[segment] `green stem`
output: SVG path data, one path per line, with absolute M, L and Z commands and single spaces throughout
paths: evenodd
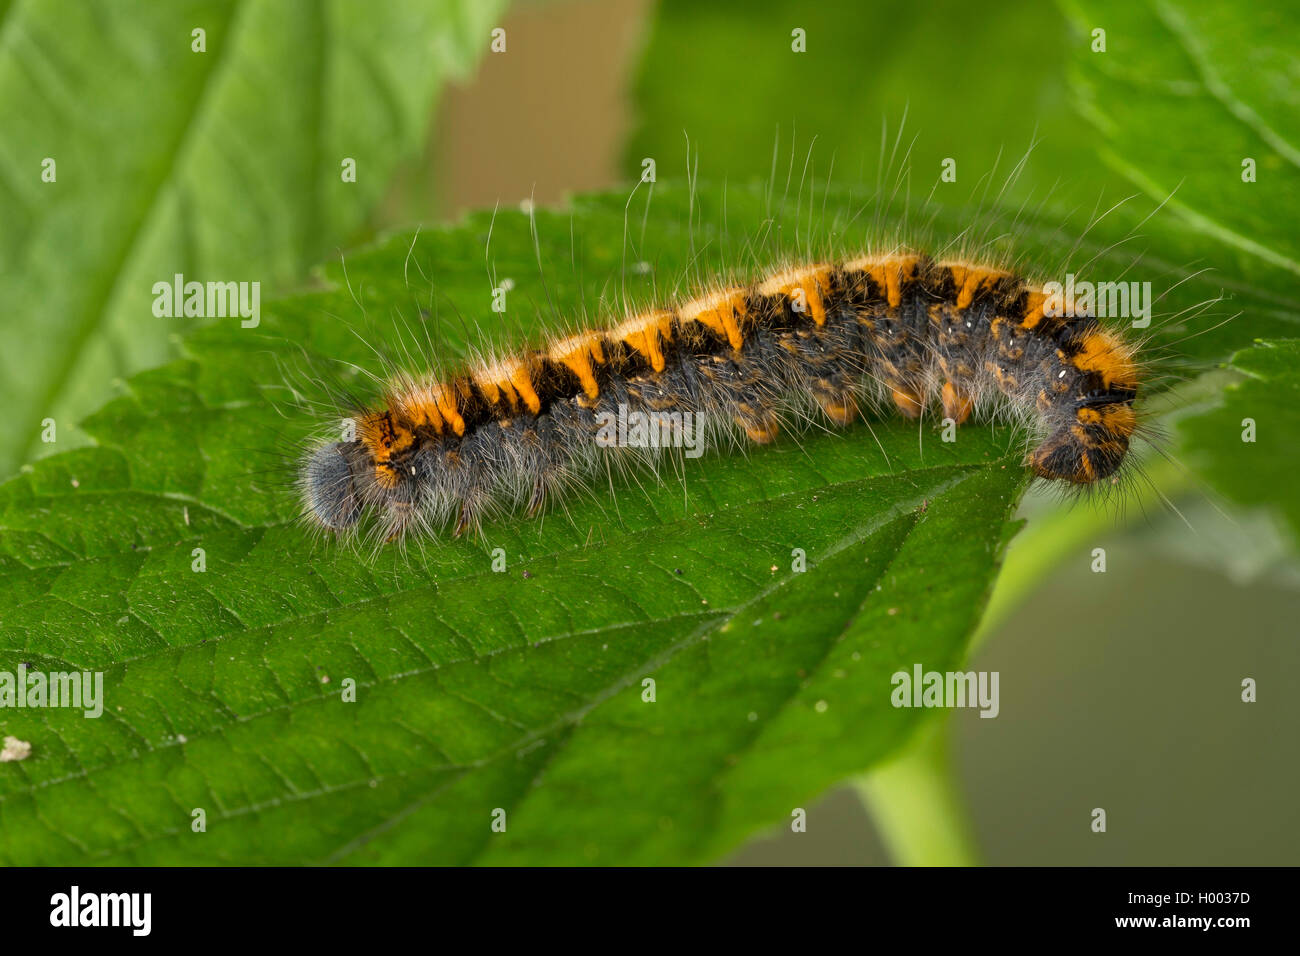
M 925 721 L 914 739 L 894 758 L 870 773 L 857 778 L 853 784 L 873 820 L 894 862 L 905 866 L 969 866 L 979 864 L 978 855 L 965 810 L 952 774 L 948 743 L 948 721 L 944 714 Z
M 913 739 L 891 760 L 852 782 L 895 862 L 901 865 L 977 865 L 979 861 L 968 818 L 952 773 L 948 742 L 950 721 L 947 715 L 936 715 L 925 722 Z M 980 623 L 967 650 L 970 656 L 1064 558 L 1077 552 L 1089 542 L 1132 522 L 1149 508 L 1160 508 L 1187 488 L 1191 479 L 1185 467 L 1155 456 L 1147 464 L 1145 478 L 1136 484 L 1119 513 L 1086 502 L 1075 508 L 1033 506 L 1032 499 L 1028 511 L 1043 511 L 1013 540 Z M 1177 418 L 1190 413 L 1200 404 L 1215 401 L 1222 388 L 1221 372 L 1208 374 L 1158 398 L 1147 411 L 1152 418 L 1163 416 L 1165 428 L 1173 432 Z

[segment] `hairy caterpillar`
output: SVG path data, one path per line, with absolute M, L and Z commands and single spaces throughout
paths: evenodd
M 620 409 L 653 418 L 688 412 L 703 417 L 711 445 L 726 439 L 771 443 L 784 423 L 821 417 L 839 427 L 851 423 L 865 406 L 890 405 L 911 419 L 937 401 L 945 417 L 961 425 L 977 407 L 994 406 L 1028 425 L 1036 442 L 1025 462 L 1041 478 L 1088 486 L 1113 476 L 1124 461 L 1138 424 L 1133 405 L 1142 378 L 1132 345 L 1088 315 L 1051 306 L 1041 287 L 1009 271 L 965 261 L 938 261 L 920 254 L 894 253 L 785 269 L 747 286 L 716 288 L 677 306 L 632 315 L 618 325 L 559 338 L 544 348 L 478 364 L 441 382 L 400 375 L 377 406 L 357 411 L 349 421 L 351 440 L 319 444 L 305 458 L 299 480 L 306 516 L 319 526 L 341 532 L 353 528 L 367 511 L 377 514 L 390 541 L 413 529 L 432 534 L 454 522 L 454 534 L 478 528 L 486 514 L 523 508 L 531 517 L 570 484 L 588 478 L 601 467 L 600 427 Z

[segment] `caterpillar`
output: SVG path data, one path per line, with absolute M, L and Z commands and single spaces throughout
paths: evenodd
M 456 536 L 475 528 L 491 513 L 520 510 L 533 517 L 570 484 L 591 477 L 602 465 L 598 430 L 618 411 L 639 413 L 654 421 L 685 412 L 704 418 L 711 446 L 726 439 L 768 444 L 788 422 L 820 419 L 846 427 L 866 409 L 884 404 L 913 420 L 937 402 L 945 418 L 962 425 L 977 407 L 994 405 L 1028 426 L 1033 442 L 1025 462 L 1039 478 L 1088 487 L 1113 476 L 1124 462 L 1139 422 L 1133 407 L 1141 375 L 1133 346 L 1089 314 L 1052 304 L 1042 287 L 1011 271 L 967 261 L 939 261 L 920 253 L 894 253 L 785 268 L 747 285 L 716 286 L 681 304 L 630 315 L 616 325 L 555 338 L 543 347 L 483 361 L 440 381 L 402 373 L 389 382 L 383 399 L 346 419 L 348 440 L 322 442 L 308 451 L 298 480 L 307 519 L 323 529 L 346 533 L 368 512 L 377 514 L 389 541 L 416 529 L 435 534 L 451 525 Z

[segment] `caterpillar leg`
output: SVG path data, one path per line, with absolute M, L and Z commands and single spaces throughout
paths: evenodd
M 696 379 L 708 392 L 710 397 L 704 404 L 715 405 L 730 415 L 737 425 L 744 430 L 750 440 L 758 444 L 768 444 L 774 440 L 780 429 L 780 421 L 776 411 L 776 397 L 767 384 L 761 369 L 753 358 L 722 357 L 714 356 L 699 365 Z
M 526 517 L 531 518 L 536 516 L 541 510 L 546 500 L 547 485 L 545 480 L 540 476 L 535 479 L 533 489 L 526 506 L 525 511 Z
M 389 502 L 385 509 L 385 517 L 388 530 L 384 543 L 390 543 L 403 537 L 407 529 L 417 518 L 416 507 L 412 501 L 397 499 Z
M 968 393 L 950 381 L 945 383 L 942 389 L 942 401 L 944 417 L 952 419 L 955 424 L 962 425 L 969 417 L 973 407 L 973 399 Z
M 911 419 L 916 419 L 920 417 L 923 410 L 923 404 L 920 393 L 915 389 L 909 386 L 899 384 L 891 387 L 891 398 L 901 414 L 905 417 Z
M 814 397 L 821 409 L 834 424 L 845 427 L 850 424 L 858 417 L 858 408 L 856 399 L 850 390 L 835 390 L 827 383 L 819 382 L 814 385 L 813 392 Z
M 468 500 L 462 503 L 462 504 L 455 527 L 453 531 L 453 537 L 461 537 L 469 528 L 478 526 L 479 519 L 477 513 Z
M 743 429 L 751 440 L 758 444 L 768 444 L 774 440 L 780 429 L 780 422 L 775 413 L 769 409 L 749 403 L 739 403 L 733 417 L 735 422 Z

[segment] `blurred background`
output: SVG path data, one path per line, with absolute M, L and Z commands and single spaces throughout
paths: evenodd
M 685 174 L 688 136 L 703 179 L 745 182 L 770 176 L 774 147 L 813 149 L 819 177 L 870 185 L 880 164 L 882 128 L 901 138 L 923 197 L 945 157 L 958 157 L 965 194 L 977 196 L 977 179 L 995 168 L 1000 179 L 1033 143 L 1031 160 L 1006 198 L 1009 203 L 1045 201 L 1086 214 L 1134 190 L 1096 156 L 1070 94 L 1070 45 L 1081 42 L 1061 8 L 1035 0 L 926 0 L 905 6 L 881 0 L 805 4 L 796 0 L 525 0 L 465 13 L 451 0 L 430 5 L 435 30 L 453 18 L 459 43 L 436 48 L 452 65 L 427 79 L 438 95 L 417 96 L 396 68 L 377 109 L 417 113 L 409 140 L 348 215 L 315 214 L 298 223 L 296 257 L 267 270 L 271 289 L 287 290 L 304 281 L 306 265 L 396 228 L 454 218 L 469 209 L 533 201 L 550 205 L 581 189 L 632 188 L 646 157 L 655 157 L 661 179 Z M 1050 545 L 1016 543 L 1037 576 L 1024 601 L 1008 598 L 974 654 L 972 668 L 1001 672 L 1001 715 L 994 721 L 960 711 L 949 728 L 958 789 L 981 860 L 993 864 L 1293 864 L 1300 860 L 1300 815 L 1295 812 L 1298 760 L 1300 573 L 1291 544 L 1270 518 L 1230 508 L 1192 480 L 1179 485 L 1179 514 L 1161 505 L 1105 518 Z M 807 833 L 762 836 L 724 861 L 742 865 L 888 863 L 889 855 L 855 790 L 846 786 L 826 796 Z M 69 416 L 97 408 L 117 378 L 165 359 L 158 342 L 141 352 L 114 341 L 79 362 L 84 389 L 67 397 Z M 13 181 L 0 183 L 5 239 L 0 292 L 32 281 L 18 242 L 25 200 Z M 213 32 L 245 30 L 253 13 L 231 14 L 223 3 L 177 4 L 177 30 L 213 17 Z M 40 367 L 33 344 L 9 343 L 6 374 L 17 397 Z M 201 260 L 250 241 L 231 229 L 221 237 L 185 233 L 173 243 Z M 0 67 L 0 93 L 41 81 L 39 71 L 16 76 L 12 63 Z M 21 129 L 8 117 L 0 145 L 11 157 L 28 148 Z M 189 132 L 181 131 L 158 163 L 184 165 Z M 1049 529 L 1058 506 L 1035 498 L 1024 509 Z M 151 174 L 132 167 L 105 176 L 101 191 Z M 1092 807 L 1107 807 L 1109 831 L 1099 838 L 1087 828 Z M 183 92 L 184 77 L 156 91 L 160 111 Z M 1093 574 L 1088 567 L 1093 547 L 1108 549 L 1108 574 Z M 10 465 L 45 451 L 37 446 L 9 443 Z M 1240 703 L 1240 680 L 1259 680 L 1258 703 Z M 504 29 L 505 52 L 491 51 L 489 28 Z M 791 55 L 791 33 L 805 31 L 807 53 Z M 343 57 L 333 76 L 361 85 Z M 264 7 L 289 20 L 304 4 Z M 125 263 L 149 250 L 130 249 L 107 256 Z M 345 0 L 328 7 L 366 22 Z M 66 311 L 41 300 L 52 324 Z M 71 222 L 65 228 L 96 234 L 95 224 Z M 97 29 L 112 36 L 114 21 L 106 12 Z M 132 132 L 105 127 L 106 142 Z M 196 79 L 194 97 L 216 95 Z M 278 185 L 261 197 L 274 204 Z

